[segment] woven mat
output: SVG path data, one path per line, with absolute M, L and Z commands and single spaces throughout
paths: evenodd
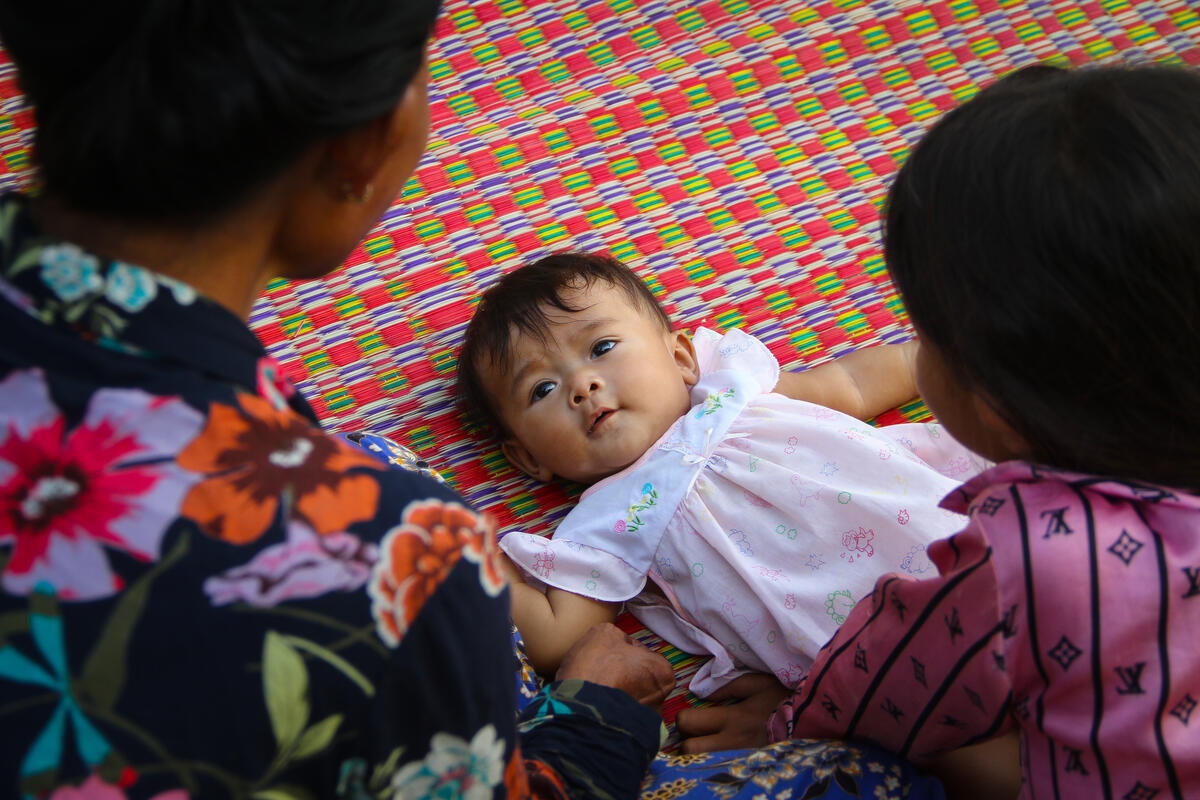
M 741 326 L 766 342 L 784 366 L 803 367 L 862 346 L 909 338 L 905 314 L 887 279 L 878 243 L 878 213 L 886 182 L 931 120 L 1010 69 L 1039 61 L 1076 64 L 1119 57 L 1200 63 L 1200 16 L 1187 2 L 948 0 L 941 2 L 725 0 L 718 2 L 448 0 L 431 54 L 433 129 L 429 153 L 393 208 L 342 269 L 322 282 L 272 285 L 253 311 L 252 326 L 303 389 L 331 430 L 365 429 L 396 437 L 428 456 L 468 498 L 507 524 L 548 531 L 572 502 L 562 487 L 536 486 L 517 474 L 481 432 L 468 430 L 450 402 L 455 353 L 476 297 L 495 277 L 532 257 L 567 248 L 607 250 L 638 270 L 683 325 Z M 17 91 L 11 65 L 0 62 L 0 187 L 28 181 L 31 118 Z M 659 644 L 685 678 L 697 661 Z M 881 421 L 921 417 L 925 409 L 914 403 Z M 689 698 L 678 692 L 667 704 L 668 717 Z

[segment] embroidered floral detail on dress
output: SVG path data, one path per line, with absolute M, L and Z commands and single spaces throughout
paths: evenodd
M 489 518 L 480 516 L 456 503 L 444 503 L 438 499 L 413 502 L 404 510 L 401 523 L 386 534 L 380 546 L 380 558 L 375 564 L 368 586 L 377 635 L 391 647 L 397 646 L 422 607 L 462 558 L 479 565 L 479 578 L 482 588 L 491 596 L 497 596 L 505 585 L 499 564 L 494 528 Z
M 832 592 L 826 595 L 825 608 L 826 612 L 837 625 L 842 625 L 845 621 L 847 616 L 856 604 L 849 590 L 842 589 Z
M 641 518 L 640 513 L 649 509 L 657 504 L 658 493 L 651 483 L 645 483 L 641 489 L 642 495 L 640 500 L 630 505 L 625 518 L 616 522 L 612 528 L 616 533 L 635 533 L 646 524 Z
M 239 546 L 257 540 L 275 520 L 282 507 L 284 519 L 300 519 L 319 535 L 343 531 L 352 524 L 374 517 L 380 488 L 374 476 L 346 471 L 354 467 L 382 470 L 385 466 L 365 452 L 327 436 L 292 411 L 275 409 L 268 401 L 253 395 L 241 394 L 236 405 L 212 404 L 204 431 L 177 456 L 180 465 L 205 477 L 185 497 L 181 514 L 195 521 L 207 535 Z
M 736 390 L 731 387 L 715 392 L 710 392 L 704 400 L 702 407 L 698 408 L 694 416 L 697 419 L 714 414 L 718 410 L 723 407 L 723 400 L 733 398 L 736 394 Z
M 913 545 L 900 562 L 900 568 L 908 574 L 919 575 L 931 572 L 935 570 L 935 566 L 927 554 L 926 547 L 919 545 Z
M 842 533 L 842 544 L 846 549 L 840 556 L 851 563 L 860 558 L 873 556 L 875 552 L 873 541 L 875 535 L 873 530 L 859 526 L 857 530 L 848 530 Z
M 487 800 L 493 796 L 493 790 L 504 779 L 505 765 L 503 757 L 506 742 L 498 738 L 494 725 L 488 724 L 478 731 L 469 743 L 459 737 L 442 732 L 433 735 L 430 744 L 430 750 L 423 760 L 405 765 L 394 777 L 392 783 L 395 800 L 416 800 L 426 798 L 460 798 L 464 800 Z
M 181 499 L 194 479 L 166 459 L 200 430 L 202 416 L 180 400 L 157 398 L 135 389 L 104 389 L 92 395 L 83 419 L 71 428 L 52 401 L 41 371 L 18 371 L 0 383 L 0 395 L 8 399 L 4 429 L 0 430 L 0 546 L 12 546 L 0 575 L 0 587 L 12 594 L 28 595 L 39 582 L 49 583 L 63 600 L 94 600 L 119 592 L 124 584 L 109 566 L 105 548 L 120 550 L 142 561 L 157 561 L 164 532 L 177 516 Z

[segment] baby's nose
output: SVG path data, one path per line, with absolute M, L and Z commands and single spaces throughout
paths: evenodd
M 572 394 L 572 401 L 573 405 L 578 405 L 601 388 L 601 383 L 599 379 L 595 377 L 590 377 L 581 380 L 575 384 L 575 388 Z

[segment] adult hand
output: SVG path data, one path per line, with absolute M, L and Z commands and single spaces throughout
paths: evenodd
M 712 694 L 708 699 L 717 702 L 736 699 L 736 703 L 703 708 L 690 708 L 680 711 L 676 718 L 676 726 L 681 737 L 681 751 L 686 754 L 700 753 L 713 751 L 762 747 L 769 743 L 766 725 L 771 713 L 791 692 L 772 675 L 754 673 L 739 677 Z
M 611 623 L 601 623 L 588 630 L 564 656 L 556 675 L 556 680 L 580 679 L 622 690 L 644 705 L 659 711 L 663 702 L 674 686 L 674 673 L 668 661 L 661 655 L 648 650 Z

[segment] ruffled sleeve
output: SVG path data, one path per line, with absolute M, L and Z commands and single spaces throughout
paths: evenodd
M 780 368 L 778 362 L 768 348 L 758 339 L 737 328 L 733 328 L 723 335 L 704 327 L 698 327 L 692 339 L 697 356 L 701 375 L 706 376 L 721 370 L 736 370 L 752 376 L 759 384 L 764 392 L 774 391 L 780 375 Z
M 500 548 L 527 573 L 546 585 L 598 600 L 610 602 L 620 602 L 636 596 L 646 584 L 646 574 L 613 554 L 560 535 L 552 539 L 528 533 L 511 532 L 500 540 Z

